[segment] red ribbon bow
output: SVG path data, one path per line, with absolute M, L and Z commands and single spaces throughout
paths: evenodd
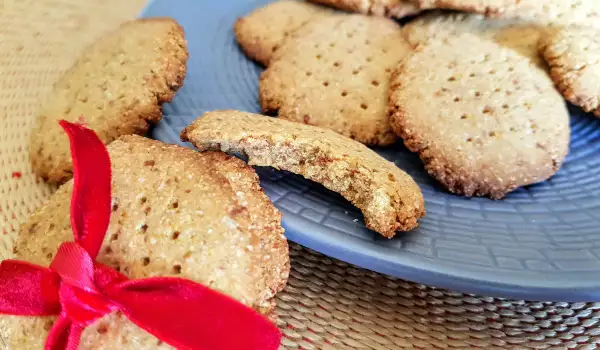
M 61 121 L 60 123 L 70 138 L 74 170 L 74 184 L 71 205 L 71 221 L 75 242 L 66 242 L 61 245 L 49 268 L 34 265 L 23 261 L 5 260 L 0 265 L 0 314 L 31 316 L 59 315 L 47 338 L 45 348 L 54 350 L 63 349 L 74 350 L 78 348 L 82 331 L 89 325 L 103 316 L 114 311 L 120 311 L 134 323 L 159 339 L 179 349 L 199 349 L 203 350 L 224 349 L 277 349 L 280 343 L 281 336 L 276 327 L 252 309 L 231 298 L 192 281 L 179 278 L 161 277 L 131 280 L 118 272 L 95 261 L 109 224 L 111 199 L 111 168 L 109 156 L 106 148 L 93 131 L 80 125 Z

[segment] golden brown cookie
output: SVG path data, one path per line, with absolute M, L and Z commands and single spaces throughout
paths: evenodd
M 568 101 L 583 108 L 587 112 L 593 112 L 600 117 L 600 33 L 597 29 L 582 27 L 570 27 L 557 32 L 553 35 L 543 38 L 540 42 L 540 51 L 551 68 L 551 76 L 557 87 Z
M 422 9 L 434 9 L 432 8 L 458 10 L 469 12 L 480 13 L 489 16 L 513 16 L 533 5 L 536 1 L 541 2 L 548 1 L 546 0 L 411 0 L 415 3 Z
M 410 50 L 398 25 L 391 19 L 358 15 L 345 15 L 314 20 L 299 30 L 276 53 L 269 66 L 262 74 L 259 87 L 261 108 L 267 113 L 278 113 L 280 118 L 296 122 L 327 128 L 368 145 L 389 145 L 397 140 L 390 126 L 386 109 L 390 73 L 395 66 Z
M 275 293 L 281 290 L 286 282 L 289 271 L 288 247 L 280 222 L 281 216 L 260 188 L 256 172 L 242 161 L 219 152 L 199 153 L 187 148 L 166 144 L 136 136 L 125 136 L 108 145 L 113 171 L 113 198 L 111 222 L 97 261 L 115 268 L 130 278 L 142 278 L 152 276 L 178 276 L 196 281 L 227 294 L 262 313 L 268 314 L 274 309 Z M 72 240 L 69 212 L 72 181 L 60 188 L 47 205 L 38 210 L 23 227 L 15 247 L 16 258 L 42 265 L 49 264 L 61 242 Z M 168 347 L 121 315 L 112 313 L 97 321 L 83 332 L 80 349 L 164 349 Z M 41 349 L 54 317 L 16 317 L 2 316 L 0 321 L 9 330 L 8 339 L 11 349 Z
M 545 63 L 538 53 L 537 45 L 539 38 L 551 30 L 540 25 L 517 19 L 491 19 L 478 14 L 450 13 L 432 12 L 409 23 L 402 28 L 407 40 L 411 45 L 416 46 L 429 40 L 436 38 L 449 37 L 459 35 L 463 33 L 471 33 L 493 41 L 503 46 L 514 50 L 533 61 L 539 67 L 545 67 Z
M 487 196 L 498 199 L 518 187 L 543 181 L 551 176 L 559 169 L 568 151 L 569 137 L 569 116 L 565 104 L 545 72 L 517 53 L 473 34 L 466 34 L 431 40 L 417 48 L 395 71 L 391 84 L 390 109 L 392 125 L 410 150 L 419 153 L 428 172 L 452 192 L 468 196 Z
M 159 121 L 162 116 L 161 105 L 171 100 L 177 90 L 183 83 L 188 55 L 183 30 L 174 20 L 167 18 L 154 18 L 131 21 L 101 38 L 85 50 L 70 70 L 56 83 L 53 91 L 38 111 L 38 121 L 32 132 L 30 140 L 30 159 L 34 172 L 50 182 L 61 183 L 73 177 L 68 138 L 57 122 L 60 118 L 73 122 L 82 122 L 95 131 L 103 142 L 107 144 L 122 135 L 133 134 L 144 134 L 152 123 Z
M 266 66 L 267 66 L 273 54 L 292 33 L 313 19 L 332 14 L 332 12 L 323 7 L 311 4 L 306 2 L 293 0 L 283 0 L 274 2 L 255 10 L 246 16 L 237 20 L 234 26 L 234 30 L 236 38 L 240 46 L 248 57 Z
M 352 12 L 356 12 L 369 15 L 392 17 L 400 19 L 408 16 L 416 14 L 420 11 L 416 5 L 408 0 L 308 0 L 313 2 Z
M 389 238 L 394 236 L 396 230 L 407 231 L 417 226 L 417 220 L 424 215 L 424 202 L 420 189 L 409 175 L 364 145 L 329 130 L 259 115 L 236 111 L 210 111 L 182 131 L 182 140 L 191 142 L 200 150 L 212 150 L 219 149 L 226 152 L 236 152 L 246 154 L 251 165 L 268 166 L 297 173 L 309 179 L 322 184 L 329 189 L 339 193 L 362 211 L 367 227 Z
M 559 27 L 575 25 L 580 26 L 586 26 L 600 28 L 600 2 L 597 0 L 533 0 L 532 4 L 523 9 L 517 13 L 518 17 L 526 20 L 544 25 Z

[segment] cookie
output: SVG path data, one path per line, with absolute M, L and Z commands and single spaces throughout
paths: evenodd
M 259 87 L 260 103 L 264 113 L 278 113 L 280 118 L 296 122 L 327 128 L 368 145 L 389 145 L 397 140 L 391 128 L 386 109 L 390 73 L 395 66 L 411 49 L 405 41 L 398 25 L 391 19 L 358 15 L 345 15 L 314 20 L 299 30 L 277 51 L 270 64 L 261 76 Z
M 63 183 L 73 176 L 68 138 L 56 121 L 63 119 L 73 122 L 82 122 L 95 131 L 103 142 L 107 144 L 122 135 L 133 134 L 144 134 L 152 123 L 158 122 L 162 118 L 161 105 L 171 100 L 177 90 L 183 83 L 188 55 L 183 30 L 174 20 L 167 18 L 154 18 L 131 21 L 101 38 L 86 49 L 73 66 L 55 85 L 53 91 L 38 111 L 38 119 L 31 135 L 29 149 L 31 163 L 34 171 L 44 179 L 54 183 Z
M 545 68 L 545 63 L 538 53 L 537 43 L 539 39 L 551 30 L 540 25 L 517 19 L 491 19 L 478 14 L 450 13 L 433 12 L 427 15 L 420 17 L 403 27 L 403 32 L 407 40 L 411 45 L 416 46 L 431 39 L 454 36 L 464 33 L 471 33 L 495 42 L 505 47 L 512 49 L 531 60 L 539 67 Z
M 584 27 L 570 27 L 557 32 L 551 36 L 543 38 L 540 42 L 540 51 L 551 69 L 551 76 L 557 87 L 568 101 L 581 107 L 587 112 L 593 112 L 600 117 L 600 38 L 598 30 Z
M 326 188 L 339 193 L 362 211 L 367 227 L 389 238 L 394 236 L 396 230 L 407 231 L 417 226 L 417 220 L 424 215 L 424 202 L 420 189 L 409 175 L 364 145 L 329 130 L 259 115 L 236 111 L 216 111 L 207 113 L 182 131 L 182 140 L 191 142 L 201 150 L 219 150 L 247 154 L 250 165 L 269 166 L 299 174 L 310 180 L 323 184 Z
M 399 19 L 416 14 L 420 11 L 415 4 L 407 0 L 308 0 L 313 2 L 347 11 L 356 12 L 369 15 L 392 17 Z
M 441 9 L 459 10 L 469 12 L 484 14 L 487 16 L 513 16 L 534 4 L 536 0 L 412 0 L 422 9 L 432 9 L 436 8 Z
M 410 150 L 419 153 L 427 171 L 452 192 L 468 196 L 487 196 L 498 199 L 518 187 L 543 181 L 551 176 L 559 169 L 568 151 L 569 137 L 569 116 L 564 102 L 545 72 L 534 67 L 531 62 L 514 51 L 472 34 L 466 34 L 431 40 L 420 46 L 396 68 L 391 82 L 390 109 L 392 126 Z
M 547 0 L 543 1 L 534 1 L 531 6 L 528 6 L 524 9 L 518 12 L 518 17 L 526 20 L 548 26 L 561 27 L 574 25 L 579 26 L 588 26 L 600 29 L 600 3 L 596 0 Z
M 277 50 L 287 37 L 295 31 L 313 19 L 333 13 L 323 7 L 304 2 L 292 0 L 284 0 L 267 4 L 266 6 L 255 10 L 246 16 L 237 20 L 234 26 L 234 30 L 236 39 L 242 49 L 248 57 L 266 66 L 269 62 L 273 53 Z
M 229 295 L 264 314 L 273 312 L 275 293 L 281 290 L 286 282 L 289 271 L 288 248 L 280 222 L 282 217 L 262 191 L 255 171 L 242 161 L 219 152 L 199 153 L 187 148 L 166 144 L 136 136 L 124 136 L 108 146 L 113 168 L 113 200 L 110 226 L 97 261 L 118 270 L 131 278 L 142 278 L 152 276 L 177 276 L 196 281 Z M 72 181 L 62 186 L 46 205 L 37 211 L 22 228 L 15 247 L 16 258 L 42 265 L 49 264 L 61 242 L 73 240 L 69 217 Z M 143 349 L 170 348 L 118 313 L 113 313 L 102 318 L 86 329 L 82 335 L 81 349 Z M 6 338 L 14 349 L 41 349 L 53 317 L 14 317 L 2 316 L 0 320 L 11 333 Z

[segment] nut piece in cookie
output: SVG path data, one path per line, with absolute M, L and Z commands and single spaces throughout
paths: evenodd
M 97 260 L 118 270 L 130 278 L 143 278 L 153 276 L 177 276 L 196 281 L 230 296 L 264 314 L 271 314 L 275 305 L 275 294 L 282 289 L 287 280 L 289 269 L 288 246 L 280 223 L 281 215 L 262 191 L 255 171 L 244 162 L 220 152 L 199 153 L 187 148 L 166 144 L 136 136 L 125 136 L 108 145 L 113 170 L 112 189 L 113 201 L 110 225 Z M 59 189 L 46 206 L 39 209 L 22 228 L 15 247 L 16 258 L 43 265 L 50 263 L 60 244 L 73 238 L 69 218 L 72 182 L 68 182 Z M 156 349 L 158 340 L 117 312 L 101 318 L 83 331 L 80 349 Z M 11 349 L 41 349 L 54 318 L 1 316 L 0 323 L 10 333 L 5 336 Z
M 393 68 L 410 50 L 398 25 L 391 19 L 358 15 L 345 15 L 324 18 L 312 21 L 302 28 L 276 52 L 269 66 L 262 74 L 259 87 L 260 102 L 263 111 L 267 113 L 278 113 L 280 118 L 296 122 L 327 128 L 368 145 L 389 145 L 397 140 L 390 126 L 386 108 L 388 96 L 389 79 Z
M 600 117 L 600 37 L 598 29 L 579 27 L 570 27 L 559 31 L 553 35 L 543 38 L 540 42 L 540 51 L 550 67 L 551 76 L 557 87 L 568 101 L 583 108 L 587 112 L 594 112 L 596 116 Z
M 102 141 L 107 144 L 122 135 L 146 133 L 150 124 L 160 120 L 162 116 L 161 105 L 171 100 L 177 90 L 183 83 L 188 55 L 183 30 L 174 20 L 167 18 L 150 18 L 127 22 L 116 30 L 105 35 L 86 49 L 75 63 L 55 85 L 53 91 L 38 112 L 38 119 L 31 135 L 29 150 L 33 171 L 50 182 L 63 183 L 72 177 L 72 167 L 68 139 L 56 121 L 63 119 L 72 122 L 81 122 L 94 130 Z
M 408 23 L 402 29 L 407 41 L 414 47 L 431 39 L 455 36 L 465 33 L 475 34 L 485 39 L 491 40 L 505 47 L 512 49 L 528 58 L 540 68 L 545 68 L 545 63 L 538 53 L 538 40 L 552 29 L 531 22 L 515 19 L 491 19 L 478 14 L 432 12 Z
M 261 8 L 255 10 L 246 16 L 237 20 L 234 26 L 235 35 L 238 43 L 248 57 L 266 66 L 269 62 L 273 54 L 292 33 L 313 19 L 333 14 L 333 12 L 323 7 L 301 1 L 291 0 L 284 0 L 271 3 Z
M 268 166 L 300 174 L 306 178 L 322 184 L 327 188 L 339 193 L 362 211 L 367 227 L 389 238 L 394 236 L 396 230 L 407 231 L 417 226 L 417 220 L 424 215 L 424 202 L 420 189 L 409 175 L 364 145 L 329 130 L 259 115 L 236 111 L 216 111 L 207 113 L 182 131 L 182 140 L 189 141 L 202 150 L 210 150 L 219 149 L 223 151 L 246 154 L 251 165 Z
M 431 40 L 420 46 L 397 67 L 391 84 L 390 109 L 392 126 L 410 150 L 419 153 L 427 171 L 452 192 L 468 196 L 487 196 L 498 199 L 518 187 L 543 181 L 551 176 L 559 169 L 568 151 L 569 137 L 569 116 L 564 102 L 545 72 L 537 68 L 526 58 L 495 43 L 468 33 L 447 38 Z
M 415 4 L 408 0 L 308 0 L 313 2 L 352 12 L 356 12 L 369 15 L 392 17 L 400 19 L 412 15 L 416 14 L 420 11 Z

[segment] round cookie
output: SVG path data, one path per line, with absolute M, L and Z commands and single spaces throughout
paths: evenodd
M 310 1 L 348 11 L 370 15 L 390 17 L 399 19 L 408 16 L 416 14 L 420 11 L 415 4 L 407 0 L 308 0 Z
M 600 34 L 597 29 L 581 27 L 570 27 L 559 31 L 553 35 L 543 38 L 540 42 L 540 51 L 551 69 L 551 76 L 557 87 L 568 101 L 581 107 L 587 112 L 593 112 L 600 117 Z
M 260 104 L 265 113 L 278 113 L 280 118 L 330 129 L 367 145 L 389 145 L 397 139 L 390 126 L 386 108 L 388 95 L 389 79 L 392 69 L 411 49 L 403 37 L 399 26 L 392 19 L 359 15 L 342 15 L 314 20 L 296 32 L 292 40 L 288 40 L 274 55 L 270 65 L 262 74 L 259 86 Z
M 487 16 L 510 16 L 514 15 L 523 9 L 532 5 L 536 0 L 412 0 L 422 9 L 434 9 L 432 8 L 459 10 L 469 12 L 485 14 Z
M 474 35 L 466 33 L 456 36 L 432 40 L 420 46 L 396 68 L 391 84 L 390 109 L 392 126 L 410 150 L 419 153 L 427 171 L 453 193 L 469 196 L 487 196 L 498 199 L 518 187 L 543 181 L 551 176 L 559 169 L 568 151 L 570 131 L 569 116 L 564 101 L 546 74 L 517 53 Z
M 478 14 L 434 12 L 420 17 L 404 26 L 402 30 L 407 40 L 413 47 L 435 38 L 455 36 L 464 33 L 470 33 L 495 42 L 503 46 L 514 50 L 533 61 L 539 68 L 545 68 L 545 64 L 538 52 L 538 40 L 552 30 L 543 26 L 517 19 L 491 19 Z
M 112 183 L 112 209 L 110 225 L 97 260 L 134 279 L 155 276 L 178 276 L 196 281 L 226 294 L 264 314 L 271 315 L 275 305 L 275 295 L 286 283 L 289 271 L 288 247 L 281 225 L 281 215 L 262 191 L 255 171 L 244 162 L 220 152 L 196 152 L 190 149 L 166 144 L 136 136 L 125 136 L 108 145 L 113 170 Z M 46 205 L 33 214 L 21 230 L 15 246 L 15 258 L 44 266 L 49 264 L 61 243 L 73 239 L 69 215 L 72 181 L 62 186 Z M 119 313 L 112 313 L 96 321 L 84 330 L 79 349 L 172 349 Z M 5 339 L 10 349 L 41 349 L 55 317 L 33 317 L 1 316 L 0 328 L 7 331 Z
M 75 63 L 55 85 L 47 100 L 39 109 L 37 122 L 30 137 L 29 153 L 33 171 L 44 179 L 54 183 L 63 183 L 72 177 L 72 166 L 68 138 L 57 122 L 62 119 L 72 122 L 82 122 L 95 131 L 105 145 L 122 135 L 146 133 L 151 124 L 159 121 L 162 116 L 161 104 L 171 100 L 184 80 L 188 55 L 182 27 L 175 20 L 168 18 L 150 18 L 131 21 L 102 37 L 86 49 Z
M 255 10 L 246 16 L 237 20 L 234 26 L 234 32 L 237 40 L 240 46 L 248 57 L 266 66 L 267 66 L 273 54 L 292 33 L 312 20 L 333 13 L 326 8 L 302 1 L 290 0 L 284 0 L 267 4 L 266 6 Z

